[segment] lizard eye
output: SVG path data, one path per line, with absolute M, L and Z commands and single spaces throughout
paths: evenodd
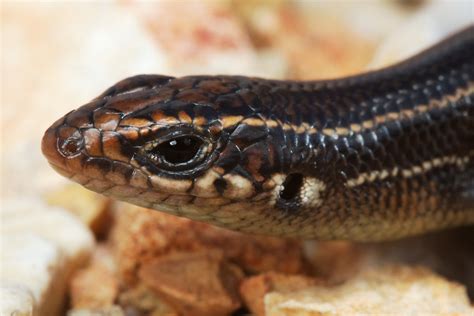
M 173 164 L 178 164 L 187 162 L 191 160 L 196 156 L 200 149 L 203 144 L 203 141 L 197 137 L 191 136 L 181 136 L 162 142 L 152 149 L 149 153 L 153 155 L 157 155 L 162 157 L 166 162 Z
M 172 171 L 189 170 L 201 163 L 209 156 L 212 146 L 209 142 L 198 136 L 194 135 L 178 135 L 174 136 L 168 137 L 157 142 L 154 142 L 147 145 L 143 153 L 153 164 L 162 169 Z

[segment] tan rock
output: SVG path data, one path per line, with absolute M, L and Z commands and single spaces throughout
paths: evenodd
M 92 260 L 88 266 L 74 273 L 71 280 L 69 292 L 70 294 L 72 309 L 96 309 L 109 307 L 113 305 L 116 299 L 119 289 L 118 281 L 116 277 L 112 260 L 111 254 L 105 246 L 101 245 L 95 251 Z
M 264 296 L 268 293 L 271 292 L 287 293 L 307 288 L 322 283 L 321 281 L 311 277 L 300 275 L 290 275 L 272 272 L 266 273 L 248 278 L 243 281 L 240 286 L 240 293 L 246 305 L 255 316 L 265 316 Z
M 305 255 L 311 263 L 314 274 L 332 283 L 340 283 L 352 277 L 360 271 L 365 268 L 368 263 L 367 250 L 358 244 L 347 241 L 339 241 L 317 242 L 309 241 L 305 243 Z
M 126 289 L 119 294 L 118 302 L 125 310 L 129 311 L 133 315 L 137 314 L 141 315 L 142 314 L 154 316 L 176 316 L 179 314 L 170 306 L 165 302 L 152 290 L 143 283 L 140 283 L 135 286 Z
M 356 277 L 341 285 L 332 287 L 318 286 L 291 293 L 270 293 L 265 296 L 265 311 L 268 316 L 299 315 L 310 316 L 369 315 L 435 315 L 439 316 L 474 315 L 474 309 L 469 303 L 465 288 L 459 284 L 448 281 L 426 269 L 400 266 L 392 266 L 364 272 Z
M 140 280 L 158 294 L 157 295 L 174 307 L 181 315 L 227 315 L 239 308 L 241 304 L 238 292 L 239 283 L 243 276 L 242 271 L 236 266 L 226 261 L 222 253 L 218 251 L 200 251 L 202 252 L 178 253 L 173 253 L 143 264 L 139 271 Z
M 307 265 L 303 258 L 302 242 L 295 240 L 248 235 L 223 229 L 203 223 L 177 217 L 156 211 L 141 208 L 129 205 L 123 204 L 117 213 L 117 223 L 114 227 L 112 234 L 115 256 L 117 260 L 120 279 L 130 286 L 137 280 L 136 272 L 139 266 L 143 263 L 172 251 L 192 251 L 216 249 L 222 251 L 225 257 L 235 262 L 246 271 L 259 272 L 274 270 L 285 273 L 302 273 L 307 270 Z

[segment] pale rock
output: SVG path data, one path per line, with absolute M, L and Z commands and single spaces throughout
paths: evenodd
M 264 298 L 266 294 L 272 292 L 289 293 L 323 283 L 323 281 L 308 276 L 284 274 L 271 271 L 258 275 L 249 277 L 240 283 L 240 295 L 248 309 L 256 316 L 265 316 Z
M 75 309 L 68 311 L 67 316 L 124 316 L 125 314 L 121 307 L 119 306 L 113 306 L 109 307 L 100 308 L 92 309 Z
M 23 232 L 19 234 L 7 234 L 2 236 L 1 240 L 2 250 L 1 257 L 2 267 L 0 275 L 1 284 L 8 283 L 18 284 L 29 290 L 36 303 L 35 308 L 38 316 L 52 315 L 50 316 L 59 315 L 63 306 L 65 285 L 64 274 L 64 259 L 58 247 L 51 242 L 43 238 L 33 234 Z M 28 309 L 31 303 L 25 304 L 24 297 L 17 296 L 16 301 L 11 303 L 19 305 L 10 307 L 19 310 Z
M 0 287 L 0 315 L 30 316 L 33 316 L 35 313 L 35 301 L 33 295 L 29 289 L 25 286 L 20 284 L 9 283 L 5 284 L 2 280 L 2 284 Z
M 23 285 L 29 289 L 36 302 L 37 315 L 53 316 L 59 315 L 64 305 L 67 281 L 71 273 L 86 262 L 94 245 L 94 240 L 90 231 L 73 215 L 59 208 L 48 207 L 40 199 L 26 198 L 21 200 L 7 200 L 3 201 L 0 219 L 2 223 L 1 228 L 2 249 L 1 260 L 2 264 L 1 277 L 2 282 L 9 282 Z
M 54 243 L 75 266 L 80 265 L 87 260 L 94 246 L 94 239 L 92 234 L 82 222 L 75 216 L 60 208 L 48 206 L 40 198 L 33 198 L 15 199 L 8 199 L 3 202 L 3 208 L 0 217 L 2 223 L 1 230 L 2 234 L 9 234 L 27 232 L 36 234 Z
M 285 315 L 304 316 L 381 315 L 403 315 L 407 316 L 426 315 L 448 316 L 461 315 L 474 315 L 474 309 L 470 304 L 465 287 L 457 283 L 448 281 L 426 269 L 406 266 L 392 266 L 372 270 L 368 270 L 339 286 L 316 286 L 299 291 L 288 293 L 273 292 L 266 295 L 264 299 L 265 303 L 265 311 L 267 316 L 281 316 Z

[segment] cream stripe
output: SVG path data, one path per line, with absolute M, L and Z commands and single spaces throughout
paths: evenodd
M 365 129 L 372 129 L 377 124 L 381 124 L 390 121 L 408 119 L 420 114 L 436 108 L 443 108 L 465 96 L 474 93 L 474 83 L 470 83 L 467 88 L 458 88 L 454 94 L 445 96 L 439 100 L 432 100 L 427 104 L 416 105 L 413 109 L 406 109 L 399 112 L 390 112 L 383 115 L 376 116 L 374 119 L 364 121 L 360 124 L 353 123 L 348 126 L 340 126 L 333 128 L 326 128 L 321 131 L 324 135 L 336 138 L 339 136 L 347 136 L 352 132 L 357 133 Z M 268 127 L 273 128 L 281 125 L 284 131 L 293 130 L 297 133 L 301 133 L 306 132 L 310 134 L 314 134 L 318 132 L 316 129 L 305 122 L 300 125 L 280 122 L 280 120 L 267 119 L 263 121 Z M 245 119 L 241 116 L 227 116 L 222 119 L 224 128 L 231 127 L 237 124 L 242 123 L 252 126 L 261 126 L 262 124 L 262 120 L 256 119 Z
M 425 173 L 436 167 L 453 164 L 456 164 L 459 168 L 463 168 L 470 160 L 471 156 L 458 157 L 454 156 L 444 156 L 446 157 L 436 158 L 424 162 L 420 165 L 417 165 L 407 169 L 400 169 L 396 167 L 390 170 L 376 170 L 371 172 L 365 173 L 360 174 L 358 178 L 353 179 L 349 179 L 346 183 L 346 187 L 355 187 L 365 183 L 369 183 L 373 182 L 377 180 L 382 180 L 390 176 L 394 177 L 400 175 L 406 178 L 410 178 L 417 175 Z
M 359 124 L 351 124 L 349 129 L 338 127 L 335 129 L 324 129 L 322 131 L 325 135 L 334 137 L 347 135 L 351 132 L 360 132 L 363 128 L 370 129 L 374 127 L 374 123 L 379 124 L 395 120 L 411 119 L 415 116 L 436 108 L 440 109 L 443 108 L 465 96 L 474 93 L 474 84 L 470 83 L 467 88 L 458 88 L 454 94 L 445 96 L 439 100 L 433 100 L 426 104 L 417 105 L 412 109 L 406 109 L 399 112 L 390 112 L 384 115 L 380 115 L 371 120 L 367 120 Z

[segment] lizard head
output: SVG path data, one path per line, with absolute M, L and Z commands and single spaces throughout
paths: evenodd
M 177 78 L 154 75 L 142 75 L 126 79 L 113 86 L 91 102 L 69 113 L 52 125 L 45 133 L 42 143 L 42 150 L 52 167 L 65 176 L 89 189 L 120 200 L 186 217 L 205 221 L 233 229 L 281 235 L 286 226 L 278 224 L 303 197 L 305 182 L 301 175 L 286 177 L 282 175 L 284 151 L 284 146 L 276 141 L 275 133 L 283 133 L 283 128 L 277 121 L 262 118 L 262 100 L 253 92 L 255 87 L 252 79 L 241 77 L 189 77 Z M 279 212 L 270 212 L 275 208 L 280 208 Z M 273 231 L 266 232 L 265 227 Z

